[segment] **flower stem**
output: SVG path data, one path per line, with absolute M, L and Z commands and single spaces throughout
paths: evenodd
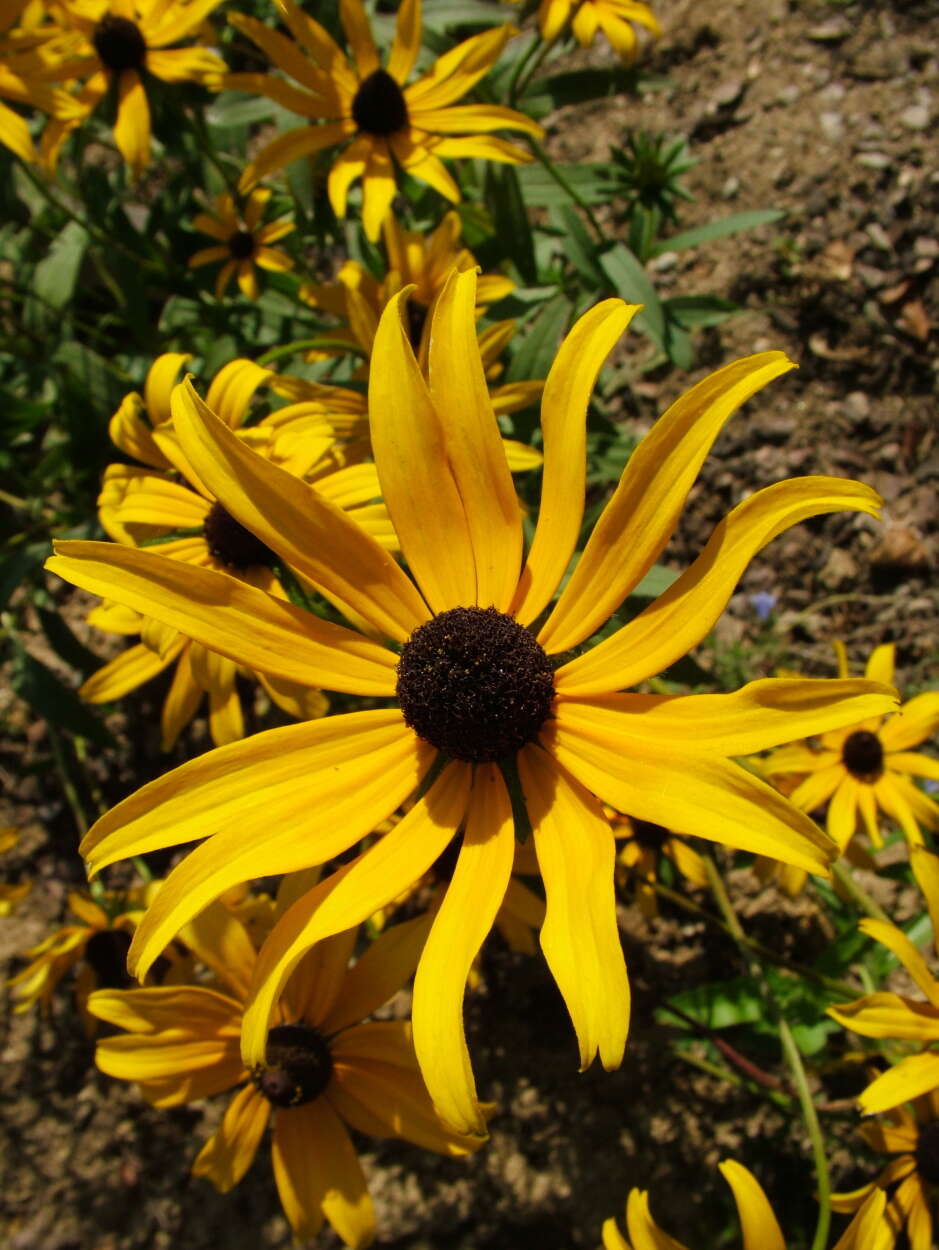
M 824 1143 L 816 1109 L 810 1092 L 802 1059 L 785 1017 L 780 1015 L 778 1023 L 779 1033 L 783 1051 L 790 1068 L 806 1126 L 811 1142 L 815 1164 L 818 1194 L 818 1218 L 811 1250 L 825 1250 L 831 1219 L 831 1194 L 829 1173 Z
M 528 142 L 539 161 L 551 177 L 583 212 L 587 218 L 599 242 L 604 242 L 604 235 L 603 230 L 591 207 L 575 188 L 562 173 L 539 142 L 529 135 Z
M 832 875 L 859 908 L 870 917 L 890 923 L 890 918 L 861 885 L 856 880 L 847 868 L 839 861 L 831 866 Z

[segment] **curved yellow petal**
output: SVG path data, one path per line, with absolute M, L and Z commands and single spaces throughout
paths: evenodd
M 541 420 L 544 448 L 543 485 L 535 532 L 515 598 L 512 615 L 523 624 L 530 624 L 547 604 L 561 580 L 577 542 L 584 510 L 586 455 L 586 419 L 589 400 L 604 361 L 640 307 L 612 299 L 601 302 L 582 316 L 565 337 L 549 372 L 542 399 Z
M 939 1010 L 939 984 L 931 974 L 924 958 L 906 935 L 893 924 L 869 917 L 863 917 L 859 923 L 859 929 L 889 949 L 902 963 L 915 983 L 933 1006 Z
M 135 176 L 139 175 L 149 163 L 151 134 L 150 113 L 145 90 L 136 70 L 123 70 L 118 77 L 118 111 L 113 133 L 116 145 Z
M 833 764 L 821 767 L 815 772 L 809 775 L 789 796 L 793 805 L 806 812 L 813 812 L 831 797 L 848 776 L 840 760 Z
M 932 923 L 934 943 L 939 947 L 939 855 L 923 846 L 913 846 L 910 850 L 910 860 L 915 878 L 926 899 L 927 906 Z
M 494 764 L 476 766 L 460 857 L 428 939 L 415 977 L 412 1015 L 415 1050 L 428 1091 L 442 1120 L 458 1132 L 486 1136 L 485 1120 L 478 1103 L 470 1059 L 463 1030 L 462 1007 L 468 973 L 501 905 L 512 869 L 515 837 L 511 803 L 499 770 Z
M 545 888 L 547 907 L 540 940 L 548 964 L 568 1007 L 579 1040 L 581 1071 L 589 1066 L 598 1052 L 607 1071 L 620 1065 L 629 1031 L 630 992 L 616 918 L 613 874 L 615 855 L 613 834 L 598 802 L 536 746 L 527 746 L 517 756 L 519 774 Z
M 162 1032 L 166 1030 L 184 1030 L 192 1035 L 206 1038 L 239 1037 L 242 1010 L 241 1003 L 208 987 L 191 987 L 162 986 L 123 990 L 97 990 L 89 996 L 87 1006 L 91 1015 L 131 1034 Z
M 403 642 L 429 616 L 417 590 L 388 553 L 367 536 L 343 511 L 319 495 L 314 489 L 252 451 L 217 419 L 187 383 L 173 392 L 174 421 L 182 443 L 197 472 L 229 512 L 301 574 L 391 638 Z
M 186 640 L 181 639 L 163 655 L 140 643 L 127 649 L 95 673 L 79 689 L 80 696 L 88 702 L 98 704 L 120 699 L 129 692 L 150 680 L 172 664 L 178 656 Z
M 316 125 L 299 127 L 279 136 L 263 148 L 246 167 L 239 181 L 239 191 L 248 191 L 264 178 L 299 159 L 336 144 L 354 131 L 354 123 L 350 120 L 330 120 Z
M 858 1104 L 863 1114 L 876 1114 L 933 1091 L 939 1088 L 939 1055 L 931 1051 L 905 1058 L 872 1082 L 859 1097 Z
M 402 0 L 398 7 L 394 37 L 387 65 L 387 71 L 400 85 L 404 84 L 413 69 L 421 44 L 421 9 L 420 0 Z
M 380 140 L 373 139 L 370 148 L 363 177 L 363 194 L 362 217 L 363 227 L 367 238 L 374 242 L 380 237 L 382 224 L 387 219 L 397 188 L 395 170 L 388 145 Z
M 577 566 L 538 639 L 549 652 L 563 652 L 589 637 L 614 611 L 652 565 L 673 532 L 686 497 L 711 446 L 724 424 L 738 407 L 769 382 L 795 366 L 780 352 L 768 352 L 733 362 L 701 381 L 683 396 L 656 422 L 629 460 L 618 485 L 595 526 Z
M 402 987 L 414 973 L 430 927 L 431 916 L 426 914 L 385 929 L 347 973 L 343 982 L 341 995 L 318 1024 L 325 1034 L 331 1035 L 363 1020 L 388 1001 Z
M 786 1250 L 785 1241 L 777 1220 L 764 1192 L 755 1177 L 745 1166 L 728 1159 L 718 1164 L 720 1172 L 731 1188 L 737 1208 L 742 1230 L 744 1250 Z
M 887 1193 L 883 1189 L 875 1188 L 834 1247 L 834 1250 L 888 1250 L 895 1245 L 896 1234 L 890 1222 L 885 1216 Z
M 865 670 L 865 677 L 887 684 L 893 684 L 895 671 L 895 643 L 881 645 L 875 648 L 868 659 Z
M 453 271 L 438 298 L 433 313 L 429 352 L 429 383 L 431 396 L 443 430 L 445 451 L 464 509 L 473 549 L 476 571 L 476 605 L 507 611 L 514 596 L 521 565 L 522 541 L 521 512 L 492 407 L 480 358 L 476 332 L 476 271 Z
M 179 939 L 209 969 L 224 983 L 230 986 L 237 998 L 242 1002 L 248 993 L 256 960 L 255 947 L 245 927 L 224 903 L 216 902 L 208 907 L 180 930 Z
M 237 1038 L 194 1038 L 179 1029 L 167 1029 L 155 1034 L 122 1034 L 101 1040 L 96 1049 L 96 1064 L 102 1071 L 119 1079 L 137 1081 L 160 1080 L 195 1071 L 225 1065 L 237 1051 Z
M 747 565 L 758 551 L 784 530 L 806 518 L 826 512 L 857 510 L 876 515 L 880 497 L 867 486 L 841 478 L 811 477 L 780 482 L 758 492 L 740 504 L 716 527 L 702 553 L 666 592 L 611 637 L 557 671 L 558 691 L 579 695 L 626 688 L 664 670 L 702 640 L 720 616 Z M 538 638 L 550 650 L 561 650 L 593 632 L 577 629 L 577 639 L 570 632 L 559 639 L 553 631 Z M 637 451 L 627 467 L 624 482 L 634 462 Z M 610 548 L 609 559 L 615 558 L 615 548 Z M 598 564 L 599 586 L 604 585 Z M 694 471 L 704 456 L 697 456 Z M 605 617 L 596 616 L 597 625 Z
M 939 730 L 939 691 L 929 691 L 915 697 L 903 705 L 893 717 L 881 728 L 880 737 L 887 752 L 903 751 L 924 741 Z
M 331 623 L 229 576 L 144 551 L 109 543 L 69 542 L 56 545 L 57 554 L 48 560 L 45 568 L 93 593 L 118 601 L 162 622 L 240 664 L 306 685 L 363 694 L 392 695 L 395 689 L 395 656 L 388 650 L 354 632 Z
M 648 1193 L 633 1188 L 629 1194 L 627 1201 L 627 1228 L 634 1250 L 687 1250 L 684 1246 L 659 1228 L 650 1213 Z
M 277 1000 L 293 969 L 315 943 L 365 920 L 418 879 L 441 853 L 458 828 L 466 809 L 470 776 L 469 766 L 452 763 L 399 823 L 354 862 L 322 882 L 295 902 L 277 923 L 259 953 L 250 1002 L 245 1011 L 243 1047 L 247 1064 L 259 1062 L 263 1057 L 267 1031 Z
M 372 35 L 369 19 L 360 0 L 340 0 L 340 19 L 349 45 L 354 57 L 358 76 L 362 81 L 379 67 L 378 53 Z
M 227 1193 L 242 1179 L 255 1157 L 270 1116 L 271 1105 L 253 1084 L 248 1084 L 233 1097 L 228 1106 L 220 1126 L 205 1144 L 192 1165 L 192 1175 L 208 1178 L 220 1193 Z
M 882 992 L 867 995 L 850 1003 L 830 1007 L 826 1011 L 843 1026 L 863 1036 L 878 1038 L 891 1038 L 930 1041 L 939 1041 L 939 1009 L 928 1003 L 917 1002 L 888 992 Z

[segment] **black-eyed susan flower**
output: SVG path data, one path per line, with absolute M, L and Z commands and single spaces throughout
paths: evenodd
M 426 381 L 409 344 L 401 292 L 388 304 L 376 336 L 369 387 L 371 437 L 381 489 L 411 575 L 338 508 L 246 446 L 186 385 L 173 391 L 174 426 L 194 471 L 232 516 L 325 594 L 359 629 L 330 623 L 217 572 L 116 545 L 66 543 L 48 567 L 85 588 L 152 616 L 242 663 L 285 678 L 390 701 L 386 705 L 270 732 L 207 754 L 145 787 L 100 820 L 82 844 L 92 871 L 130 854 L 205 838 L 169 876 L 140 931 L 130 959 L 139 975 L 186 921 L 238 881 L 324 862 L 355 844 L 426 784 L 426 791 L 389 833 L 294 904 L 264 943 L 243 1036 L 247 1061 L 260 1062 L 270 1015 L 283 985 L 311 945 L 369 917 L 425 872 L 462 827 L 461 853 L 416 973 L 413 1034 L 421 1069 L 443 1118 L 459 1129 L 483 1132 L 461 1021 L 465 976 L 499 909 L 514 863 L 514 819 L 502 765 L 517 768 L 548 903 L 540 942 L 575 1023 L 584 1068 L 598 1052 L 606 1068 L 620 1064 L 628 1030 L 629 994 L 614 908 L 615 841 L 601 803 L 666 827 L 695 830 L 728 844 L 824 872 L 836 848 L 808 818 L 730 757 L 891 709 L 891 689 L 859 681 L 764 680 L 731 694 L 671 697 L 625 692 L 686 654 L 713 626 L 751 556 L 785 528 L 812 515 L 851 508 L 876 513 L 878 496 L 860 483 L 821 477 L 780 482 L 747 498 L 721 523 L 696 562 L 644 612 L 582 655 L 578 651 L 639 582 L 667 542 L 708 448 L 735 409 L 792 365 L 780 352 L 765 353 L 727 365 L 679 398 L 635 451 L 556 602 L 552 602 L 578 541 L 585 504 L 586 410 L 598 369 L 637 309 L 611 299 L 586 312 L 563 341 L 541 401 L 545 467 L 540 511 L 527 555 L 519 506 L 489 398 L 475 331 L 475 273 L 454 273 L 436 302 Z
M 591 46 L 598 32 L 603 33 L 623 61 L 629 64 L 634 60 L 639 46 L 635 26 L 643 27 L 654 39 L 661 36 L 661 27 L 649 6 L 636 0 L 541 0 L 538 12 L 539 29 L 544 39 L 551 40 L 558 38 L 569 22 L 576 41 L 583 47 Z
M 36 161 L 38 157 L 26 118 L 2 101 L 37 109 L 64 120 L 82 117 L 82 110 L 68 93 L 53 85 L 64 78 L 59 69 L 62 58 L 58 50 L 61 43 L 61 32 L 58 27 L 45 21 L 11 29 L 21 17 L 26 4 L 8 1 L 0 7 L 0 142 L 26 162 Z
M 861 823 L 875 847 L 883 845 L 878 822 L 878 809 L 896 822 L 912 845 L 923 843 L 922 828 L 939 832 L 939 805 L 913 783 L 915 777 L 939 780 L 939 760 L 910 750 L 934 734 L 939 726 L 939 691 L 929 691 L 915 697 L 890 714 L 873 718 L 823 734 L 818 744 L 804 743 L 783 746 L 760 765 L 767 776 L 804 776 L 801 784 L 791 791 L 791 801 L 803 810 L 812 811 L 827 803 L 827 830 L 843 852 Z M 864 674 L 871 679 L 889 683 L 894 681 L 895 647 L 889 644 L 875 648 L 868 660 Z M 849 671 L 844 645 L 835 643 L 840 677 L 847 677 Z
M 831 1007 L 827 1012 L 843 1026 L 862 1036 L 880 1039 L 895 1039 L 919 1043 L 920 1051 L 908 1055 L 877 1077 L 859 1096 L 858 1105 L 865 1115 L 886 1111 L 939 1089 L 939 983 L 931 973 L 921 953 L 900 929 L 888 922 L 866 917 L 860 921 L 859 929 L 888 948 L 901 962 L 917 987 L 925 996 L 925 1001 L 890 992 L 867 994 L 852 1002 Z M 911 854 L 914 872 L 925 894 L 935 936 L 939 933 L 939 858 L 924 847 L 912 847 Z
M 635 888 L 636 898 L 644 915 L 650 917 L 658 915 L 658 903 L 654 884 L 658 878 L 661 858 L 669 860 L 679 874 L 695 887 L 706 888 L 709 883 L 702 858 L 682 837 L 656 823 L 611 813 L 610 818 L 618 844 L 617 860 L 626 870 L 626 875 Z
M 459 187 L 443 163 L 444 159 L 472 157 L 516 164 L 531 161 L 531 155 L 492 131 L 523 131 L 540 138 L 542 128 L 522 114 L 503 106 L 487 104 L 455 105 L 493 66 L 513 30 L 508 25 L 483 32 L 441 55 L 423 75 L 408 85 L 421 45 L 421 0 L 404 0 L 398 9 L 396 31 L 386 66 L 381 65 L 362 0 L 342 0 L 340 18 L 352 56 L 350 60 L 326 30 L 292 0 L 275 0 L 293 40 L 250 17 L 230 13 L 229 19 L 250 38 L 292 83 L 270 74 L 227 74 L 219 85 L 263 94 L 312 123 L 286 132 L 265 146 L 246 169 L 240 185 L 245 188 L 300 158 L 328 148 L 342 148 L 331 167 L 328 183 L 329 199 L 337 216 L 345 216 L 349 187 L 361 177 L 363 184 L 363 224 L 368 237 L 376 240 L 396 191 L 398 169 L 427 184 L 453 203 L 461 200 Z
M 196 37 L 208 14 L 217 7 L 219 0 L 71 0 L 59 7 L 63 28 L 73 33 L 76 39 L 59 66 L 62 77 L 85 81 L 76 98 L 82 112 L 78 118 L 52 120 L 43 132 L 42 157 L 53 167 L 63 142 L 80 121 L 92 113 L 113 88 L 117 97 L 117 117 L 113 133 L 116 146 L 136 177 L 150 164 L 151 120 L 145 84 L 147 74 L 168 83 L 190 82 L 205 83 L 207 75 L 223 73 L 226 64 L 205 46 L 171 47 Z
M 260 1062 L 248 1068 L 242 1063 L 238 1041 L 244 1005 L 257 959 L 248 931 L 218 903 L 187 929 L 185 940 L 216 975 L 216 984 L 93 994 L 89 1006 L 97 1017 L 126 1031 L 100 1041 L 95 1055 L 99 1068 L 113 1077 L 138 1082 L 143 1095 L 157 1106 L 173 1106 L 230 1090 L 235 1091 L 218 1130 L 206 1143 L 193 1164 L 193 1174 L 208 1178 L 222 1193 L 233 1189 L 250 1167 L 270 1123 L 272 1167 L 284 1212 L 298 1241 L 315 1236 L 328 1220 L 346 1245 L 358 1250 L 374 1239 L 376 1216 L 349 1128 L 372 1137 L 397 1137 L 456 1158 L 477 1149 L 480 1140 L 450 1132 L 438 1121 L 418 1071 L 407 1020 L 365 1020 L 399 989 L 413 970 L 426 924 L 420 919 L 388 930 L 349 968 L 357 933 L 339 933 L 304 959 L 280 1002 Z
M 285 272 L 292 268 L 294 262 L 287 254 L 270 245 L 294 231 L 294 221 L 282 218 L 262 224 L 271 193 L 267 188 L 257 188 L 249 194 L 240 208 L 236 204 L 233 196 L 227 192 L 216 196 L 208 211 L 198 214 L 193 220 L 193 226 L 218 241 L 217 245 L 202 249 L 189 258 L 188 265 L 192 268 L 221 261 L 222 265 L 215 283 L 215 296 L 221 299 L 233 277 L 245 298 L 256 300 L 260 293 L 255 267 L 276 272 Z
M 784 1235 L 770 1203 L 755 1176 L 742 1164 L 728 1160 L 718 1165 L 733 1194 L 741 1226 L 743 1250 L 787 1250 Z M 648 1193 L 634 1188 L 627 1197 L 626 1220 L 629 1242 L 622 1236 L 613 1218 L 603 1224 L 602 1235 L 604 1250 L 687 1250 L 684 1246 L 660 1228 L 651 1215 Z M 832 1250 L 890 1250 L 894 1243 L 894 1234 L 884 1214 L 886 1196 L 876 1188 L 864 1201 L 855 1217 Z
M 871 1149 L 894 1156 L 876 1180 L 853 1191 L 832 1194 L 833 1210 L 849 1213 L 857 1211 L 875 1190 L 885 1190 L 889 1196 L 885 1214 L 897 1238 L 904 1229 L 911 1250 L 933 1250 L 935 1194 L 939 1185 L 939 1094 L 934 1092 L 916 1100 L 914 1108 L 898 1107 L 888 1112 L 878 1121 L 868 1122 L 860 1127 L 859 1134 Z

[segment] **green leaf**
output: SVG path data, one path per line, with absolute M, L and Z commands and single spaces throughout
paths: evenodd
M 507 381 L 514 381 L 546 378 L 554 359 L 560 339 L 570 317 L 570 303 L 564 295 L 560 293 L 544 305 L 522 336 L 513 340 L 514 352 L 505 374 Z
M 651 254 L 655 257 L 666 252 L 682 250 L 763 225 L 770 224 L 781 219 L 786 214 L 781 210 L 750 210 L 691 229 L 661 240 L 653 246 Z
M 550 211 L 551 220 L 561 234 L 563 254 L 570 262 L 580 277 L 592 288 L 603 282 L 603 274 L 597 259 L 597 250 L 596 245 L 579 214 L 570 204 L 553 207 Z
M 621 241 L 599 257 L 599 263 L 612 285 L 614 293 L 629 302 L 643 304 L 643 310 L 634 318 L 633 325 L 645 332 L 662 351 L 667 351 L 667 341 L 665 316 L 662 305 L 649 277 L 640 261 Z
M 52 242 L 45 256 L 36 266 L 34 276 L 34 290 L 45 305 L 54 309 L 63 309 L 72 298 L 82 261 L 89 239 L 87 231 L 76 222 L 70 220 Z
M 519 167 L 515 171 L 525 202 L 530 207 L 550 207 L 570 204 L 570 197 L 541 164 L 534 164 Z M 557 162 L 558 166 L 565 180 L 576 190 L 583 200 L 589 203 L 600 203 L 608 200 L 610 192 L 609 164 L 601 162 L 588 164 L 568 164 Z
M 678 325 L 687 330 L 719 325 L 737 312 L 741 312 L 740 306 L 733 301 L 710 295 L 689 296 L 673 296 L 664 301 L 663 305 L 670 320 L 674 320 Z
M 567 105 L 630 94 L 635 92 L 638 76 L 635 70 L 620 66 L 608 68 L 587 68 L 557 73 L 541 79 L 537 79 L 526 89 L 520 103 L 528 115 L 540 116 L 554 109 Z
M 489 209 L 496 234 L 506 243 L 509 255 L 525 283 L 532 285 L 538 281 L 531 227 L 526 209 L 526 201 L 521 188 L 517 171 L 512 165 L 489 164 L 486 171 L 486 204 Z
M 11 669 L 11 684 L 14 692 L 30 706 L 36 714 L 52 725 L 101 746 L 115 746 L 114 739 L 72 689 L 64 685 L 52 671 L 26 652 L 18 640 L 14 639 Z
M 706 1027 L 717 1030 L 744 1024 L 754 1024 L 761 1020 L 765 1011 L 763 1001 L 750 978 L 739 977 L 728 980 L 719 981 L 690 989 L 671 997 L 668 1001 L 685 1014 Z M 659 1014 L 659 1019 L 676 1027 L 685 1028 L 691 1027 L 663 1009 Z
M 85 678 L 101 667 L 101 659 L 81 642 L 66 623 L 59 611 L 37 606 L 36 610 L 40 624 L 49 643 L 59 657 Z
M 643 598 L 651 600 L 656 598 L 670 588 L 679 576 L 678 572 L 663 565 L 655 564 L 648 571 L 631 593 L 629 598 Z
M 0 561 L 0 611 L 6 607 L 13 593 L 23 581 L 40 567 L 50 550 L 48 542 L 38 542 L 16 549 Z

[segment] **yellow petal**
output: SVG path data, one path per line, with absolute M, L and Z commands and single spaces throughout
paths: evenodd
M 383 497 L 417 583 L 434 613 L 459 605 L 467 606 L 476 603 L 476 575 L 472 542 L 457 483 L 448 461 L 440 422 L 405 333 L 402 302 L 407 292 L 401 291 L 388 302 L 376 334 L 369 379 L 369 408 L 372 444 Z
M 421 6 L 419 0 L 402 0 L 397 13 L 395 33 L 387 65 L 387 71 L 401 86 L 405 83 L 414 66 L 421 45 Z
M 427 914 L 395 925 L 383 931 L 347 973 L 343 982 L 341 995 L 320 1022 L 321 1031 L 331 1035 L 363 1020 L 392 998 L 414 973 L 430 927 L 431 917 Z
M 476 564 L 476 605 L 507 612 L 513 599 L 521 566 L 522 536 L 520 508 L 492 408 L 480 358 L 475 325 L 476 271 L 452 272 L 437 301 L 433 315 L 429 353 L 430 392 L 443 430 L 446 454 L 465 512 Z
M 882 774 L 874 784 L 875 798 L 882 809 L 899 825 L 908 841 L 912 845 L 923 844 L 923 838 L 911 800 L 918 793 L 913 785 L 901 774 L 892 774 L 888 771 Z
M 314 1025 L 325 1034 L 322 1022 L 328 1015 L 341 992 L 358 936 L 358 925 L 326 938 L 307 951 L 286 989 L 285 1002 L 289 1000 L 288 1011 Z
M 658 673 L 684 655 L 709 632 L 726 605 L 750 559 L 770 541 L 793 524 L 820 513 L 855 509 L 876 515 L 880 496 L 862 484 L 836 478 L 803 478 L 781 482 L 761 490 L 740 504 L 716 527 L 703 552 L 666 592 L 615 634 L 557 672 L 558 689 L 571 694 L 585 694 L 625 688 Z M 591 633 L 592 629 L 565 634 L 559 641 L 554 632 L 539 635 L 539 640 L 551 650 L 561 650 Z M 607 560 L 598 556 L 598 585 L 602 586 Z M 624 479 L 625 483 L 638 450 L 628 464 Z M 695 472 L 706 449 L 695 458 Z M 634 527 L 629 521 L 622 542 Z M 610 548 L 609 561 L 616 555 L 616 549 Z M 571 613 L 571 630 L 577 622 Z M 597 615 L 597 625 L 605 615 Z M 639 450 L 650 440 L 648 435 Z
M 263 1059 L 267 1029 L 282 988 L 304 953 L 319 940 L 362 922 L 398 895 L 426 871 L 454 835 L 465 812 L 471 769 L 457 762 L 446 768 L 423 798 L 394 827 L 358 859 L 299 899 L 284 915 L 269 935 L 259 955 L 251 1000 L 245 1012 L 243 1043 L 247 1063 L 253 1064 Z
M 567 704 L 560 703 L 550 729 L 542 731 L 542 741 L 562 765 L 601 800 L 622 811 L 680 833 L 693 834 L 823 874 L 837 849 L 815 824 L 771 788 L 731 761 L 694 755 L 683 756 L 676 748 L 664 753 L 645 752 L 626 755 L 616 737 L 587 734 L 565 722 Z
M 894 925 L 871 917 L 863 917 L 859 923 L 859 929 L 885 946 L 900 960 L 914 981 L 934 1007 L 939 1011 L 939 984 L 930 973 L 924 958 L 905 934 Z
M 718 1165 L 722 1175 L 732 1190 L 742 1229 L 744 1250 L 786 1250 L 785 1242 L 777 1220 L 763 1190 L 754 1176 L 746 1167 L 729 1159 Z
M 839 848 L 839 852 L 844 853 L 857 828 L 857 819 L 861 784 L 852 776 L 848 775 L 843 778 L 832 796 L 829 804 L 826 821 L 826 831 Z
M 176 660 L 186 640 L 180 638 L 177 643 L 162 656 L 149 647 L 139 644 L 127 649 L 98 671 L 81 686 L 79 693 L 84 700 L 95 704 L 104 703 L 119 699 L 132 690 L 152 679 Z
M 255 948 L 245 927 L 227 907 L 219 901 L 208 907 L 180 931 L 179 938 L 201 961 L 232 989 L 237 999 L 242 1000 L 247 996 L 256 959 Z
M 206 987 L 190 987 L 160 986 L 126 990 L 97 990 L 89 996 L 87 1007 L 92 1015 L 130 1033 L 149 1033 L 183 1029 L 192 1035 L 207 1038 L 238 1038 L 242 1012 L 240 1002 Z
M 492 68 L 506 43 L 514 32 L 512 27 L 504 25 L 492 28 L 466 40 L 437 58 L 427 73 L 406 89 L 405 96 L 411 114 L 421 109 L 440 108 L 463 96 Z
M 164 702 L 161 717 L 161 749 L 165 751 L 172 750 L 180 734 L 195 716 L 203 697 L 203 691 L 194 680 L 190 658 L 191 644 L 186 646 L 180 654 L 176 670 Z
M 46 562 L 47 569 L 91 592 L 122 603 L 164 623 L 238 663 L 302 684 L 364 694 L 391 695 L 395 688 L 395 655 L 381 646 L 229 576 L 161 556 L 111 543 L 68 542 L 55 545 L 57 554 Z
M 628 1196 L 627 1205 L 627 1228 L 634 1250 L 687 1250 L 684 1246 L 666 1233 L 657 1225 L 651 1215 L 647 1193 L 633 1188 Z
M 764 385 L 795 366 L 780 352 L 767 352 L 732 363 L 701 381 L 681 398 L 660 418 L 632 455 L 614 493 L 597 522 L 574 572 L 538 638 L 550 652 L 563 652 L 589 637 L 610 615 L 647 572 L 671 536 L 687 494 L 715 438 L 734 411 Z
M 348 41 L 353 53 L 359 78 L 363 80 L 379 67 L 379 59 L 371 31 L 369 19 L 360 0 L 340 0 L 340 19 Z
M 595 306 L 580 318 L 563 341 L 553 363 L 542 395 L 541 418 L 545 458 L 540 507 L 534 537 L 516 594 L 513 615 L 526 626 L 543 610 L 560 582 L 576 545 L 584 510 L 586 455 L 586 416 L 590 397 L 605 359 L 640 307 L 609 299 Z
M 863 1114 L 876 1114 L 935 1090 L 939 1085 L 939 1056 L 931 1051 L 905 1058 L 872 1082 L 858 1099 L 858 1105 Z
M 604 1221 L 601 1232 L 603 1250 L 632 1250 L 621 1234 L 614 1219 L 611 1217 Z
M 899 1038 L 924 1041 L 939 1041 L 939 1010 L 930 1004 L 911 1000 L 889 992 L 881 992 L 867 995 L 851 1003 L 834 1006 L 827 1009 L 828 1013 L 843 1026 L 863 1036 L 879 1038 Z M 894 1105 L 889 1103 L 878 1109 Z M 897 1101 L 907 1101 L 905 1096 Z
M 868 659 L 865 670 L 865 677 L 886 684 L 894 684 L 895 662 L 895 643 L 881 645 L 875 648 Z
M 832 796 L 848 776 L 840 759 L 837 763 L 821 767 L 815 772 L 809 775 L 790 795 L 790 801 L 802 811 L 813 812 Z
M 122 1034 L 100 1040 L 96 1050 L 96 1062 L 101 1071 L 119 1079 L 135 1081 L 157 1080 L 170 1078 L 190 1072 L 217 1067 L 224 1067 L 226 1071 L 233 1054 L 237 1056 L 237 1038 L 195 1038 L 179 1029 L 167 1029 L 155 1034 Z
M 923 846 L 913 846 L 910 851 L 910 859 L 914 875 L 925 897 L 932 925 L 934 943 L 939 946 L 939 855 Z
M 569 1009 L 579 1041 L 581 1071 L 589 1066 L 598 1052 L 607 1071 L 620 1065 L 629 1028 L 630 995 L 616 918 L 613 872 L 615 855 L 613 833 L 596 800 L 537 747 L 529 745 L 518 754 L 518 769 L 547 898 L 547 911 L 540 938 L 547 962 Z
M 257 182 L 297 160 L 321 150 L 335 145 L 352 132 L 355 124 L 351 121 L 331 121 L 317 125 L 300 127 L 279 136 L 260 151 L 245 169 L 239 182 L 239 190 L 243 192 L 251 189 Z
M 140 174 L 149 162 L 151 133 L 149 108 L 145 90 L 136 70 L 123 70 L 118 77 L 118 112 L 114 130 L 115 143 L 135 176 Z
M 452 880 L 436 917 L 415 977 L 412 1014 L 415 1048 L 424 1080 L 441 1119 L 458 1132 L 485 1135 L 485 1122 L 477 1101 L 475 1084 L 463 1029 L 462 1007 L 467 975 L 501 904 L 511 872 L 515 840 L 511 804 L 502 777 L 495 765 L 477 765 L 462 847 Z
M 219 1128 L 203 1147 L 192 1166 L 192 1175 L 208 1178 L 220 1193 L 227 1193 L 240 1181 L 252 1163 L 260 1143 L 270 1115 L 271 1105 L 253 1084 L 248 1084 L 236 1094 L 229 1104 Z
M 897 713 L 886 723 L 880 732 L 880 737 L 887 752 L 902 751 L 917 745 L 933 735 L 939 728 L 939 691 L 929 691 L 915 697 L 901 707 Z
M 173 393 L 174 422 L 185 450 L 199 474 L 229 513 L 308 579 L 391 638 L 404 642 L 429 615 L 416 589 L 388 553 L 371 540 L 343 511 L 320 496 L 314 489 L 252 451 L 213 415 L 188 383 Z

